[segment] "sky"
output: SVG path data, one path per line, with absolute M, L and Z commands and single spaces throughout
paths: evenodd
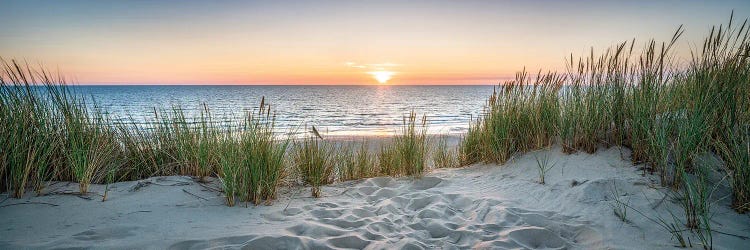
M 647 39 L 668 40 L 681 23 L 686 29 L 676 53 L 680 56 L 687 56 L 691 47 L 697 47 L 712 25 L 726 23 L 733 9 L 738 20 L 750 17 L 750 1 L 694 1 L 690 0 L 656 1 L 375 1 L 70 1 L 1 0 L 0 5 L 0 58 L 24 60 L 58 71 L 79 84 L 377 84 L 385 78 L 388 84 L 496 84 L 524 68 L 532 72 L 539 70 L 564 70 L 565 58 L 587 55 L 591 49 L 601 51 L 617 43 L 634 39 L 645 43 Z

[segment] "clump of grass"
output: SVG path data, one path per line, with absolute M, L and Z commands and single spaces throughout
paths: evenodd
M 130 117 L 121 120 L 112 125 L 117 133 L 117 139 L 122 148 L 119 157 L 118 155 L 119 166 L 116 172 L 117 180 L 132 180 L 143 179 L 155 176 L 186 174 L 179 171 L 180 161 L 177 156 L 177 146 L 181 145 L 173 138 L 174 134 L 167 128 L 171 128 L 173 120 L 165 119 L 170 118 L 167 111 L 158 111 L 154 108 L 154 119 L 147 121 L 143 124 Z M 174 112 L 183 112 L 175 108 Z
M 681 203 L 680 204 L 684 211 L 686 216 L 686 227 L 691 229 L 695 232 L 697 232 L 700 238 L 710 237 L 710 201 L 711 191 L 707 183 L 707 168 L 702 166 L 697 173 L 693 176 L 688 175 L 683 169 L 681 176 L 683 186 L 680 199 Z M 708 233 L 707 231 L 701 229 L 708 229 Z
M 557 165 L 557 162 L 551 162 L 549 155 L 545 154 L 541 159 L 537 156 L 535 156 L 535 159 L 537 164 L 539 179 L 539 183 L 543 185 L 545 184 L 545 179 L 546 173 Z
M 234 206 L 238 197 L 244 201 L 259 204 L 264 201 L 269 202 L 276 198 L 276 189 L 281 179 L 285 176 L 284 167 L 285 163 L 284 159 L 289 143 L 289 139 L 278 140 L 272 131 L 275 125 L 275 117 L 271 114 L 270 107 L 266 104 L 263 97 L 257 112 L 249 112 L 243 122 L 234 125 L 230 124 L 221 131 L 217 149 L 218 176 L 221 181 L 228 206 Z
M 373 177 L 376 173 L 376 162 L 374 154 L 370 152 L 368 146 L 367 142 L 363 142 L 360 146 L 355 155 L 357 172 L 356 177 L 359 178 L 364 178 Z
M 326 184 L 333 182 L 333 176 L 336 158 L 334 145 L 325 142 L 313 126 L 314 136 L 310 136 L 306 137 L 299 143 L 295 145 L 292 155 L 292 160 L 303 182 L 312 186 L 311 192 L 313 197 L 321 197 L 320 186 Z
M 392 176 L 421 176 L 424 172 L 426 168 L 426 161 L 428 152 L 426 131 L 427 131 L 426 117 L 424 115 L 418 124 L 416 113 L 412 111 L 408 116 L 404 117 L 402 129 L 399 134 L 396 135 L 391 142 L 382 145 L 378 154 L 379 170 L 380 174 Z
M 608 75 L 601 74 L 604 70 L 607 64 L 603 62 L 607 60 L 608 53 L 599 58 L 590 57 L 587 61 L 579 61 L 577 66 L 571 61 L 571 68 L 576 67 L 576 71 L 568 74 L 570 84 L 566 90 L 562 93 L 561 126 L 561 137 L 565 152 L 573 152 L 577 150 L 582 150 L 592 154 L 601 142 L 605 139 L 610 117 L 608 112 L 607 101 L 608 88 L 606 79 Z M 587 70 L 590 70 L 592 74 L 588 74 Z
M 744 213 L 750 210 L 750 127 L 746 127 L 741 129 L 739 128 L 727 131 L 728 142 L 719 145 L 724 159 L 726 169 L 729 174 L 732 191 L 732 205 L 735 210 L 740 213 Z
M 482 141 L 482 128 L 478 125 L 472 125 L 468 130 L 463 136 L 460 142 L 457 150 L 458 152 L 458 157 L 459 165 L 468 165 L 482 161 L 483 157 L 482 154 L 484 153 Z M 479 122 L 475 123 L 479 125 Z
M 459 167 L 459 161 L 456 150 L 448 149 L 446 139 L 443 137 L 439 139 L 434 151 L 432 155 L 432 159 L 434 167 L 439 168 L 452 168 Z
M 246 199 L 258 204 L 263 200 L 270 201 L 276 198 L 278 183 L 286 176 L 285 167 L 285 156 L 290 144 L 290 138 L 279 139 L 274 135 L 275 119 L 275 115 L 272 114 L 270 105 L 266 104 L 264 98 L 262 98 L 257 115 L 253 114 L 249 114 L 243 128 L 242 139 L 243 151 L 247 154 L 244 165 L 249 167 L 243 173 L 248 195 Z
M 373 154 L 368 150 L 368 144 L 366 141 L 362 141 L 356 149 L 351 146 L 345 147 L 340 147 L 337 153 L 337 161 L 336 159 L 339 180 L 344 181 L 353 180 L 371 177 L 376 173 L 376 167 L 375 169 L 376 162 Z
M 632 161 L 637 163 L 642 162 L 648 162 L 657 167 L 666 167 L 660 164 L 664 152 L 660 149 L 665 149 L 663 137 L 665 130 L 673 121 L 665 107 L 670 104 L 670 93 L 669 82 L 674 79 L 668 70 L 670 57 L 669 53 L 684 31 L 680 26 L 673 35 L 671 40 L 658 46 L 656 41 L 652 40 L 647 43 L 637 62 L 627 74 L 640 76 L 632 78 L 628 84 L 628 93 L 626 97 L 626 118 L 623 124 L 628 126 L 623 128 L 625 132 L 626 145 L 632 149 Z M 662 139 L 654 140 L 654 136 Z
M 174 137 L 176 145 L 176 156 L 180 166 L 181 174 L 199 176 L 202 182 L 206 177 L 212 173 L 216 165 L 216 156 L 215 151 L 217 144 L 219 130 L 213 122 L 212 115 L 207 105 L 203 104 L 200 115 L 195 121 L 191 122 L 187 120 L 182 109 L 178 107 L 173 108 L 173 117 L 163 116 L 170 120 L 165 122 L 172 127 L 170 132 L 175 134 Z
M 702 118 L 694 114 L 692 114 L 688 117 L 677 119 L 676 128 L 676 132 L 673 143 L 676 173 L 672 182 L 675 188 L 683 181 L 682 176 L 687 171 L 693 171 L 692 167 L 696 156 L 705 151 L 705 143 L 706 139 L 705 135 L 707 126 Z
M 249 191 L 242 185 L 246 185 L 243 174 L 243 171 L 249 171 L 248 166 L 245 165 L 246 161 L 246 154 L 242 151 L 243 147 L 239 145 L 234 133 L 231 130 L 223 136 L 218 144 L 218 157 L 219 173 L 218 175 L 221 182 L 225 197 L 227 206 L 234 206 L 236 197 L 241 193 Z
M 379 175 L 396 176 L 400 175 L 399 161 L 396 149 L 393 145 L 387 144 L 381 144 L 381 145 L 377 154 L 378 170 Z
M 558 122 L 560 118 L 558 91 L 562 85 L 565 77 L 555 73 L 539 74 L 535 79 L 528 76 L 526 72 L 517 73 L 515 80 L 499 85 L 490 97 L 485 108 L 484 114 L 472 125 L 459 146 L 459 158 L 462 165 L 483 161 L 488 162 L 503 163 L 516 153 L 529 151 L 548 146 L 552 143 L 557 132 Z
M 427 121 L 426 116 L 423 116 L 419 125 L 417 123 L 416 113 L 412 111 L 409 116 L 404 118 L 404 122 L 401 133 L 394 138 L 394 145 L 396 149 L 399 167 L 405 175 L 412 176 L 420 176 L 424 173 L 426 166 L 427 147 L 426 126 Z
M 62 89 L 63 82 L 42 69 L 36 70 L 27 65 L 12 61 L 8 62 L 0 58 L 1 65 L 0 80 L 0 191 L 13 190 L 12 196 L 18 198 L 22 197 L 28 184 L 32 182 L 38 192 L 53 170 L 50 165 L 57 164 L 57 158 L 61 146 L 58 132 L 62 126 L 60 117 L 56 111 L 55 102 L 47 95 L 56 93 Z M 49 88 L 50 92 L 45 92 L 43 88 Z M 35 86 L 37 82 L 43 87 Z
M 351 146 L 341 146 L 336 152 L 335 158 L 337 176 L 340 181 L 345 181 L 358 179 L 359 175 L 356 162 L 355 153 Z
M 649 132 L 647 147 L 646 152 L 650 161 L 652 169 L 653 170 L 659 173 L 661 184 L 663 186 L 669 185 L 670 181 L 668 176 L 670 172 L 671 167 L 669 159 L 671 146 L 670 141 L 671 124 L 670 117 L 665 115 L 659 120 L 655 122 L 653 127 Z
M 65 112 L 65 123 L 67 131 L 67 160 L 72 169 L 74 178 L 79 184 L 79 189 L 82 194 L 88 193 L 88 188 L 91 182 L 97 182 L 113 163 L 115 154 L 117 149 L 114 134 L 106 124 L 108 123 L 99 111 L 90 116 L 85 109 L 86 105 L 81 105 L 72 107 Z

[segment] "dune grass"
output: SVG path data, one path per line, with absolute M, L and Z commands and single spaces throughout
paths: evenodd
M 219 171 L 218 175 L 221 182 L 225 197 L 227 206 L 235 206 L 237 196 L 244 192 L 247 192 L 246 184 L 242 174 L 244 169 L 249 167 L 245 165 L 246 161 L 246 158 L 241 146 L 237 145 L 237 142 L 234 133 L 230 131 L 224 136 L 220 140 L 217 146 Z
M 414 113 L 405 117 L 402 131 L 389 143 L 384 144 L 382 155 L 370 151 L 365 141 L 359 149 L 336 147 L 318 137 L 305 139 L 291 148 L 291 141 L 274 134 L 275 118 L 264 98 L 257 110 L 247 113 L 242 122 L 218 123 L 206 103 L 201 106 L 200 116 L 190 120 L 180 106 L 162 110 L 154 109 L 152 121 L 137 123 L 133 118 L 111 117 L 81 96 L 76 95 L 61 77 L 53 77 L 49 72 L 12 61 L 3 61 L 3 71 L 0 77 L 0 96 L 2 117 L 0 185 L 1 191 L 12 191 L 14 197 L 22 197 L 27 187 L 32 186 L 40 193 L 46 181 L 73 181 L 79 183 L 80 194 L 88 193 L 89 184 L 136 180 L 161 175 L 190 175 L 206 181 L 206 177 L 215 176 L 220 180 L 228 206 L 234 206 L 239 200 L 256 204 L 275 199 L 277 186 L 286 177 L 290 169 L 298 170 L 304 182 L 312 185 L 315 197 L 320 195 L 320 186 L 336 180 L 351 180 L 381 175 L 402 176 L 407 175 L 420 176 L 426 168 L 427 146 L 425 118 L 418 122 Z
M 395 146 L 390 145 L 382 143 L 377 154 L 377 162 L 378 166 L 377 170 L 379 175 L 392 176 L 397 176 L 400 174 L 398 157 Z
M 305 137 L 300 143 L 295 143 L 292 154 L 292 161 L 303 183 L 311 185 L 311 193 L 313 197 L 321 197 L 321 193 L 320 186 L 334 182 L 334 172 L 336 164 L 335 145 L 331 144 L 326 141 L 316 132 L 316 136 L 311 136 Z
M 729 180 L 732 188 L 733 206 L 737 211 L 743 213 L 750 210 L 750 181 L 750 154 L 750 125 L 743 128 L 738 128 L 727 131 L 725 138 L 729 138 L 726 142 L 722 142 L 719 147 L 724 159 L 726 169 L 730 176 Z
M 549 145 L 554 139 L 559 139 L 565 152 L 571 153 L 579 151 L 592 153 L 602 146 L 623 146 L 632 149 L 632 160 L 637 163 L 648 163 L 652 170 L 661 174 L 665 185 L 679 186 L 682 171 L 693 172 L 695 157 L 706 152 L 725 152 L 725 160 L 742 151 L 729 146 L 739 144 L 733 140 L 739 135 L 727 133 L 749 125 L 750 76 L 747 56 L 749 49 L 747 21 L 738 27 L 731 20 L 729 26 L 714 28 L 706 39 L 702 50 L 694 52 L 690 63 L 679 67 L 672 61 L 672 49 L 684 31 L 680 26 L 669 41 L 661 43 L 652 40 L 646 43 L 640 55 L 634 56 L 635 41 L 621 43 L 598 56 L 592 51 L 590 56 L 576 60 L 571 57 L 565 73 L 538 74 L 535 80 L 525 72 L 517 74 L 515 79 L 501 84 L 489 98 L 484 115 L 474 123 L 460 145 L 460 158 L 463 165 L 480 161 L 503 163 L 514 154 L 531 151 Z M 737 164 L 727 164 L 734 168 L 745 168 Z
M 401 130 L 394 136 L 390 142 L 382 144 L 377 156 L 379 165 L 378 171 L 381 175 L 394 176 L 421 176 L 426 171 L 427 165 L 428 149 L 427 134 L 427 121 L 425 116 L 418 120 L 416 113 L 412 111 L 408 116 L 404 116 Z
M 505 163 L 513 154 L 542 148 L 550 145 L 557 134 L 558 121 L 560 120 L 560 103 L 558 93 L 565 78 L 556 74 L 539 74 L 535 79 L 530 77 L 525 71 L 516 75 L 516 79 L 500 85 L 489 98 L 484 115 L 472 125 L 459 146 L 461 164 L 469 164 L 482 161 L 488 162 Z
M 2 125 L 2 136 L 0 136 L 0 178 L 0 191 L 13 191 L 13 197 L 19 198 L 24 195 L 25 188 L 30 182 L 34 182 L 35 189 L 39 190 L 53 170 L 49 165 L 56 164 L 55 157 L 61 153 L 57 151 L 61 141 L 59 136 L 56 132 L 61 124 L 59 115 L 54 112 L 51 101 L 39 97 L 37 89 L 28 85 L 27 83 L 41 81 L 50 88 L 59 88 L 48 76 L 37 80 L 37 73 L 32 71 L 27 65 L 22 65 L 16 62 L 3 62 L 2 73 L 0 77 L 0 121 Z M 47 76 L 47 72 L 41 73 Z
M 343 146 L 339 148 L 336 161 L 339 180 L 344 181 L 373 177 L 376 173 L 377 162 L 376 161 L 375 154 L 369 150 L 367 141 L 364 140 L 359 143 L 359 147 L 355 147 L 351 145 L 347 146 Z
M 446 138 L 444 137 L 440 137 L 432 153 L 432 161 L 434 168 L 454 168 L 460 166 L 459 160 L 457 154 L 457 150 L 453 149 L 449 149 L 447 145 Z
M 680 26 L 669 41 L 659 43 L 653 40 L 647 42 L 638 55 L 634 41 L 621 43 L 597 56 L 593 52 L 587 57 L 576 60 L 571 56 L 565 73 L 539 74 L 535 81 L 524 72 L 517 74 L 515 79 L 501 84 L 488 100 L 486 111 L 472 126 L 462 141 L 459 151 L 462 164 L 481 162 L 503 163 L 515 154 L 528 152 L 558 139 L 566 153 L 584 152 L 593 154 L 599 147 L 620 146 L 631 149 L 633 163 L 645 163 L 651 171 L 659 174 L 663 184 L 681 192 L 686 214 L 685 226 L 693 230 L 704 246 L 711 247 L 710 222 L 707 218 L 710 196 L 704 167 L 697 163 L 701 155 L 712 154 L 722 157 L 733 191 L 733 206 L 739 212 L 748 211 L 748 158 L 749 152 L 747 129 L 750 125 L 750 35 L 747 19 L 738 26 L 732 15 L 728 25 L 712 28 L 699 51 L 692 51 L 692 57 L 686 64 L 673 61 L 672 49 L 684 31 Z M 679 230 L 676 223 L 662 223 L 671 231 Z
M 404 117 L 404 122 L 401 133 L 396 135 L 394 138 L 394 146 L 396 153 L 397 163 L 401 173 L 408 176 L 420 176 L 426 171 L 426 160 L 428 152 L 426 130 L 427 132 L 427 120 L 425 116 L 422 117 L 421 122 L 418 121 L 416 113 L 412 111 L 408 117 Z
M 79 183 L 79 187 L 80 193 L 84 194 L 88 192 L 88 187 L 92 181 L 101 180 L 114 160 L 117 143 L 113 137 L 115 134 L 110 131 L 108 126 L 103 126 L 107 122 L 99 115 L 90 120 L 89 115 L 83 114 L 69 114 L 66 120 L 65 124 L 67 128 L 67 149 L 66 153 L 69 165 L 73 172 L 74 180 Z
M 204 104 L 199 118 L 189 122 L 181 108 L 175 107 L 170 110 L 154 110 L 154 120 L 146 125 L 137 124 L 132 120 L 116 121 L 92 104 L 86 103 L 86 98 L 74 94 L 63 78 L 15 61 L 2 61 L 2 71 L 0 75 L 0 126 L 0 191 L 12 191 L 14 197 L 21 197 L 27 187 L 33 186 L 39 193 L 47 181 L 75 181 L 79 184 L 80 193 L 86 194 L 91 183 L 135 180 L 158 175 L 182 174 L 196 176 L 203 180 L 209 176 L 219 176 L 227 193 L 227 204 L 234 204 L 235 196 L 257 204 L 275 198 L 277 185 L 284 178 L 285 156 L 289 142 L 273 134 L 274 118 L 268 105 L 262 102 L 258 110 L 248 114 L 241 124 L 219 124 L 214 122 L 208 106 Z
M 278 183 L 286 176 L 284 157 L 290 143 L 289 139 L 279 140 L 273 134 L 274 118 L 270 112 L 270 108 L 262 101 L 257 112 L 249 112 L 243 122 L 230 126 L 219 134 L 218 145 L 214 148 L 218 166 L 217 173 L 222 185 L 228 206 L 233 206 L 237 197 L 243 201 L 258 204 L 264 201 L 269 202 L 276 198 L 276 190 Z

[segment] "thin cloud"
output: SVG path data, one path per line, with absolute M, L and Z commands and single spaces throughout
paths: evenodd
M 391 63 L 377 63 L 363 64 L 359 64 L 355 62 L 346 62 L 347 67 L 354 68 L 363 69 L 367 69 L 384 70 L 396 67 L 398 67 L 402 66 L 401 64 Z

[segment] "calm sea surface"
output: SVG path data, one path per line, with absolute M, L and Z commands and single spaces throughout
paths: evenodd
M 469 126 L 470 120 L 480 114 L 486 100 L 492 92 L 493 86 L 75 86 L 73 91 L 88 98 L 93 98 L 98 106 L 116 118 L 132 117 L 138 124 L 152 121 L 154 117 L 154 109 L 168 109 L 177 105 L 185 110 L 189 120 L 198 117 L 204 102 L 214 115 L 224 121 L 241 118 L 245 112 L 256 109 L 263 96 L 276 114 L 277 128 L 279 132 L 290 131 L 299 131 L 301 126 L 314 125 L 324 132 L 334 135 L 369 135 L 390 134 L 400 127 L 403 121 L 403 116 L 414 110 L 419 116 L 426 115 L 429 126 L 429 133 L 438 134 L 452 134 L 465 132 Z

